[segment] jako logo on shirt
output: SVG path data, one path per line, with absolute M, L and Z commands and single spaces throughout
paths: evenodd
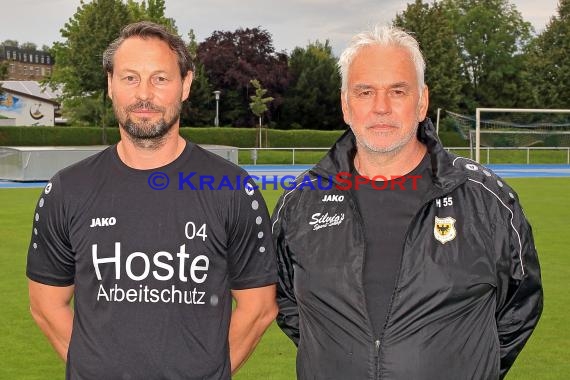
M 337 195 L 327 194 L 322 198 L 322 202 L 342 202 L 344 199 L 344 195 Z
M 92 218 L 90 227 L 101 227 L 114 226 L 116 223 L 116 219 L 115 217 L 101 218 L 97 217 L 99 218 Z
M 312 214 L 311 221 L 308 223 L 313 226 L 313 230 L 318 230 L 322 228 L 339 225 L 341 224 L 345 217 L 344 213 L 336 214 L 330 217 L 328 213 L 323 214 L 319 213 Z

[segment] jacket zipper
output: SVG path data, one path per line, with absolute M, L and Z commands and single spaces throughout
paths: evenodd
M 396 291 L 403 264 L 405 251 L 405 245 L 409 235 L 410 231 L 409 231 L 414 222 L 422 210 L 437 198 L 449 193 L 451 189 L 446 192 L 440 192 L 431 194 L 425 201 L 423 201 L 412 219 L 406 230 L 404 241 L 404 245 L 402 248 L 402 255 L 398 271 L 398 276 L 395 283 L 387 313 L 384 328 L 381 336 L 374 342 L 375 348 L 375 357 L 376 361 L 375 370 L 375 379 L 381 380 L 380 367 L 381 356 L 380 355 L 380 349 L 388 322 L 390 319 Z
M 402 268 L 405 250 L 405 243 L 408 237 L 410 228 L 422 209 L 439 197 L 440 197 L 451 192 L 461 184 L 462 182 L 450 188 L 446 189 L 443 191 L 435 191 L 428 196 L 421 204 L 407 228 L 404 241 L 404 247 L 402 247 L 402 255 L 398 272 L 398 276 L 396 280 L 385 321 L 385 327 L 389 321 L 394 299 Z M 377 380 L 381 380 L 380 367 L 381 356 L 380 351 L 385 330 L 384 328 L 382 335 L 374 340 L 374 348 L 375 370 L 374 378 Z M 366 238 L 361 214 L 355 198 L 349 189 L 350 199 L 349 203 L 358 219 L 359 224 L 362 230 L 361 231 L 364 237 L 364 242 L 366 242 Z M 366 255 L 366 244 L 364 244 L 363 257 L 363 266 Z M 374 336 L 374 330 L 371 324 L 370 316 L 368 314 L 368 319 L 370 323 L 370 330 Z M 319 172 L 314 172 L 314 175 L 319 176 Z
M 375 344 L 375 377 L 376 379 L 380 379 L 380 357 L 379 353 L 380 349 L 380 343 L 381 343 L 379 339 L 378 339 L 374 342 Z
M 363 270 L 365 264 L 366 252 L 366 237 L 364 225 L 360 211 L 359 206 L 354 195 L 353 196 L 352 190 L 349 190 L 349 204 L 353 211 L 356 218 L 361 229 L 361 232 L 364 238 L 363 256 L 363 260 L 362 269 Z M 379 374 L 380 360 L 380 353 L 379 355 L 381 341 L 380 338 L 374 338 L 374 330 L 368 310 L 367 311 L 369 326 L 371 334 L 374 339 L 374 379 L 379 379 L 380 373 Z M 362 286 L 366 310 L 366 294 L 364 294 L 364 290 Z M 361 275 L 362 278 L 362 272 Z

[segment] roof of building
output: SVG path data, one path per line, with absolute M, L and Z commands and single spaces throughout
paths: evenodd
M 53 90 L 48 86 L 44 87 L 37 81 L 7 81 L 1 81 L 0 84 L 1 88 L 6 91 L 18 93 L 22 95 L 26 95 L 53 103 L 58 103 L 58 99 L 61 95 L 61 90 Z
M 49 61 L 50 61 L 49 65 L 53 65 L 54 59 L 52 55 L 47 51 L 28 49 L 23 49 L 19 47 L 12 46 L 8 46 L 0 45 L 0 52 L 2 53 L 0 56 L 0 61 L 6 59 L 16 60 L 26 62 L 22 60 L 22 55 L 34 56 L 39 55 L 37 56 L 49 57 Z M 15 58 L 10 58 L 5 55 L 6 51 L 13 53 L 12 54 L 16 53 L 19 55 Z M 40 62 L 35 62 L 38 63 Z

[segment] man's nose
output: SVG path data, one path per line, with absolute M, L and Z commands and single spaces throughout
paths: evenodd
M 141 100 L 147 100 L 151 98 L 152 98 L 152 84 L 147 80 L 141 80 L 136 89 L 136 97 Z
M 387 114 L 391 112 L 391 103 L 390 99 L 388 95 L 385 91 L 378 91 L 375 96 L 374 100 L 373 109 L 374 112 L 380 114 Z

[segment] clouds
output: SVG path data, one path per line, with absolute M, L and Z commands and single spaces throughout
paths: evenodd
M 352 35 L 375 23 L 389 23 L 397 13 L 405 9 L 405 3 L 400 0 L 381 1 L 361 0 L 344 1 L 336 0 L 299 0 L 277 1 L 250 0 L 238 2 L 220 0 L 208 1 L 208 5 L 195 8 L 170 0 L 167 11 L 169 17 L 174 17 L 180 30 L 185 32 L 188 28 L 193 28 L 199 41 L 205 39 L 215 30 L 234 30 L 240 27 L 251 27 L 260 26 L 268 30 L 272 35 L 276 49 L 290 51 L 297 46 L 304 46 L 309 42 L 317 40 L 323 41 L 329 39 L 335 51 L 341 51 Z
M 324 41 L 328 39 L 337 54 L 346 46 L 351 36 L 377 23 L 390 23 L 397 14 L 405 10 L 407 3 L 413 1 L 391 0 L 289 0 L 285 1 L 269 0 L 210 0 L 206 1 L 188 0 L 166 0 L 166 16 L 174 18 L 181 34 L 185 36 L 192 27 L 199 42 L 206 38 L 215 30 L 227 30 L 232 31 L 240 27 L 253 27 L 260 26 L 272 33 L 275 49 L 291 51 L 297 46 L 305 46 L 310 42 L 317 40 Z M 79 0 L 11 0 L 9 14 L 3 14 L 0 40 L 15 39 L 21 42 L 33 42 L 39 46 L 50 45 L 61 38 L 59 31 L 73 15 L 80 4 Z M 518 0 L 512 1 L 527 21 L 531 22 L 538 31 L 542 30 L 550 18 L 556 14 L 557 0 Z

